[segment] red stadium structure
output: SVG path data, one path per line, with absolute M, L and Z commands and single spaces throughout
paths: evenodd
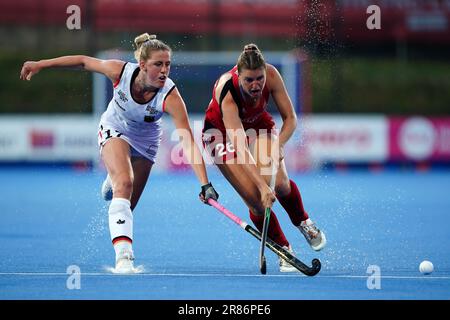
M 283 37 L 299 39 L 307 39 L 313 37 L 317 39 L 325 39 L 335 37 L 339 40 L 358 43 L 407 41 L 419 43 L 450 43 L 450 5 L 448 1 L 431 0 L 427 1 L 415 0 L 342 0 L 338 1 L 290 0 L 269 1 L 265 0 L 215 0 L 211 1 L 203 0 L 69 0 L 1 0 L 0 5 L 0 24 L 4 26 L 64 26 L 67 18 L 66 10 L 69 5 L 78 5 L 83 15 L 83 21 L 96 31 L 135 31 L 149 30 L 156 33 L 167 32 L 186 34 L 209 34 L 225 36 L 237 36 L 242 35 Z M 378 5 L 381 11 L 381 22 L 382 32 L 375 30 L 368 32 L 366 22 L 369 16 L 366 9 L 372 5 Z

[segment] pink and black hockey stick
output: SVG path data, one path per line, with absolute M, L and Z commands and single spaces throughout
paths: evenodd
M 305 264 L 290 253 L 279 245 L 269 238 L 267 238 L 265 245 L 276 254 L 283 259 L 293 266 L 298 270 L 304 274 L 310 276 L 314 276 L 319 272 L 321 268 L 321 262 L 317 259 L 313 259 L 311 268 Z M 246 231 L 252 235 L 259 240 L 261 240 L 261 233 L 257 230 L 244 221 L 213 199 L 209 199 L 208 203 L 230 219 L 240 226 Z

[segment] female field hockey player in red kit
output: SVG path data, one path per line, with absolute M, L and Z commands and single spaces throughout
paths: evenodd
M 299 190 L 295 182 L 289 179 L 283 157 L 283 148 L 293 134 L 297 124 L 296 114 L 280 74 L 275 67 L 265 62 L 262 54 L 256 45 L 250 44 L 244 47 L 235 67 L 223 75 L 216 81 L 209 106 L 206 111 L 203 132 L 203 145 L 221 172 L 246 203 L 250 212 L 250 218 L 261 232 L 263 226 L 265 207 L 271 207 L 276 198 L 287 212 L 292 222 L 302 233 L 311 247 L 317 251 L 322 249 L 326 243 L 325 234 L 316 227 L 305 210 Z M 293 251 L 280 226 L 276 216 L 272 210 L 268 230 L 268 237 L 291 252 Z M 271 95 L 283 120 L 283 124 L 278 135 L 272 116 L 265 110 Z M 290 264 L 280 258 L 280 271 L 286 272 L 297 271 Z M 274 191 L 269 186 L 272 173 L 276 172 Z
M 194 141 L 185 104 L 173 81 L 169 77 L 172 52 L 170 47 L 152 35 L 145 33 L 135 38 L 135 57 L 138 63 L 133 63 L 116 60 L 102 60 L 86 56 L 67 56 L 46 60 L 25 62 L 20 75 L 21 80 L 29 80 L 42 69 L 54 67 L 80 67 L 84 70 L 101 73 L 111 80 L 114 88 L 113 97 L 100 119 L 98 141 L 102 159 L 109 175 L 101 187 L 105 200 L 111 200 L 108 213 L 110 234 L 116 255 L 115 273 L 135 273 L 132 245 L 133 237 L 133 210 L 136 206 L 145 186 L 156 157 L 162 134 L 161 119 L 163 113 L 169 113 L 181 137 L 184 153 L 192 167 L 201 185 L 200 199 L 205 203 L 210 198 L 217 200 L 218 194 L 209 181 L 201 153 Z

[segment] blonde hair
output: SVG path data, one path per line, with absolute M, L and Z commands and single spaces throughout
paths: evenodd
M 251 43 L 244 46 L 244 50 L 240 55 L 237 62 L 238 71 L 240 74 L 243 69 L 255 70 L 261 68 L 266 68 L 266 63 L 264 57 L 259 49 L 256 44 Z
M 168 51 L 171 53 L 172 51 L 170 47 L 162 41 L 158 40 L 156 35 L 150 35 L 147 33 L 143 33 L 135 38 L 134 42 L 136 47 L 134 54 L 135 58 L 138 62 L 142 60 L 145 61 L 150 58 L 153 51 Z

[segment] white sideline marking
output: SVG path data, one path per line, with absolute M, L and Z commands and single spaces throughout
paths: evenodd
M 199 274 L 177 273 L 137 273 L 135 274 L 127 274 L 124 276 L 150 277 L 264 277 L 262 278 L 270 277 L 279 278 L 300 276 L 305 277 L 309 277 L 298 273 L 282 274 L 278 275 L 276 274 L 272 275 L 248 274 Z M 65 277 L 69 274 L 61 272 L 0 272 L 0 276 L 63 276 Z M 438 279 L 445 280 L 450 280 L 450 276 L 431 276 L 380 276 L 384 279 L 430 279 L 434 280 Z M 317 275 L 310 278 L 331 278 L 366 279 L 368 276 L 358 275 Z M 123 276 L 118 274 L 95 272 L 89 272 L 83 273 L 82 271 L 81 276 Z

